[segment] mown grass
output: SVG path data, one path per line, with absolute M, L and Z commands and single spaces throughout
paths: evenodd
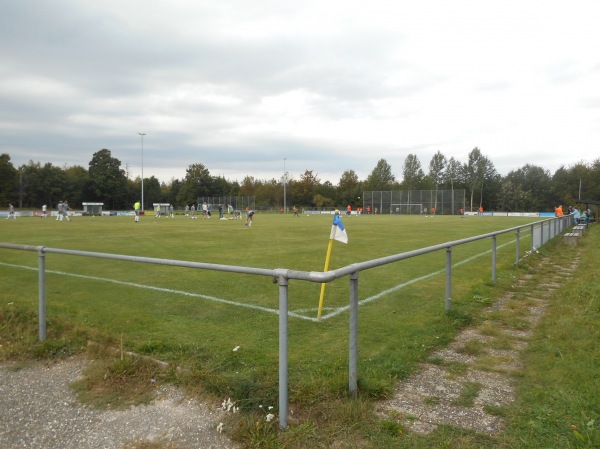
M 230 416 L 225 432 L 250 447 L 558 447 L 542 443 L 555 436 L 557 422 L 530 418 L 538 411 L 523 414 L 532 398 L 506 412 L 510 426 L 502 437 L 487 437 L 445 427 L 427 438 L 411 434 L 392 421 L 381 420 L 375 412 L 376 401 L 390 394 L 397 380 L 408 376 L 434 348 L 446 345 L 461 328 L 481 320 L 481 310 L 512 285 L 518 274 L 533 272 L 533 256 L 514 269 L 514 244 L 498 250 L 498 280 L 490 282 L 490 254 L 453 269 L 453 310 L 444 314 L 444 273 L 390 294 L 359 309 L 359 398 L 352 400 L 347 397 L 347 313 L 318 323 L 290 318 L 290 429 L 278 431 L 277 421 L 265 421 L 264 407 L 277 405 L 278 323 L 277 315 L 179 295 L 165 290 L 146 290 L 143 286 L 195 292 L 277 309 L 277 287 L 271 279 L 47 254 L 48 340 L 37 343 L 37 272 L 7 265 L 36 267 L 35 253 L 0 250 L 0 275 L 12 285 L 0 299 L 0 356 L 4 358 L 52 357 L 83 351 L 90 338 L 106 348 L 119 348 L 122 337 L 125 350 L 169 362 L 167 369 L 107 350 L 90 372 L 82 390 L 98 406 L 144 402 L 152 399 L 151 380 L 179 384 L 190 392 L 216 400 L 231 396 L 242 409 L 242 414 Z M 3 242 L 240 265 L 322 271 L 330 222 L 330 217 L 257 216 L 251 230 L 236 221 L 143 218 L 139 226 L 129 217 L 77 218 L 71 223 L 26 219 L 2 223 Z M 335 245 L 331 268 L 512 226 L 528 220 L 441 217 L 425 222 L 423 217 L 362 217 L 345 220 L 351 243 Z M 442 252 L 360 273 L 360 299 L 420 276 L 444 269 L 445 256 Z M 574 399 L 586 407 L 574 415 L 563 434 L 563 447 L 589 447 L 597 436 L 597 410 L 572 385 L 558 400 Z M 290 309 L 316 309 L 319 285 L 290 282 Z M 585 316 L 590 327 L 598 332 L 598 292 L 591 288 L 585 312 L 560 311 L 561 326 L 580 326 L 577 318 L 566 324 L 564 316 Z M 326 307 L 347 305 L 348 282 L 340 279 L 327 287 Z M 489 249 L 489 240 L 453 250 L 454 263 Z M 541 251 L 547 256 L 560 258 L 574 251 L 555 242 Z M 593 252 L 583 251 L 582 273 L 598 271 Z M 588 374 L 598 367 L 585 356 L 599 355 L 587 339 L 584 351 L 576 351 L 589 366 Z M 564 294 L 579 294 L 593 280 L 593 276 L 564 289 Z M 535 388 L 524 385 L 522 391 L 542 394 L 546 379 L 535 379 Z M 528 325 L 508 315 L 495 317 L 517 327 Z M 586 394 L 598 393 L 597 381 L 587 381 Z M 568 344 L 567 335 L 550 338 L 552 344 Z M 546 355 L 543 347 L 527 354 L 536 359 Z M 596 237 L 594 228 L 584 241 L 584 248 Z M 566 351 L 552 347 L 552 361 Z M 113 279 L 139 286 L 107 283 L 103 279 Z M 500 236 L 498 246 L 508 242 L 515 236 Z M 78 278 L 59 273 L 77 274 L 101 279 Z M 577 302 L 572 298 L 564 305 L 576 308 Z M 546 338 L 538 337 L 535 344 L 547 343 Z M 543 335 L 554 335 L 552 326 Z

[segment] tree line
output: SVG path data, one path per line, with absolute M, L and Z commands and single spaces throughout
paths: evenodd
M 202 163 L 190 164 L 183 179 L 173 179 L 168 183 L 160 182 L 156 177 L 144 178 L 144 209 L 152 208 L 152 203 L 169 203 L 179 208 L 196 203 L 198 198 L 216 196 L 255 196 L 257 209 L 281 209 L 285 202 L 287 207 L 294 205 L 301 207 L 344 207 L 349 204 L 355 208 L 362 205 L 361 198 L 364 191 L 463 189 L 467 192 L 465 200 L 468 209 L 475 210 L 482 206 L 485 210 L 506 211 L 549 211 L 559 204 L 576 205 L 579 198 L 600 200 L 600 158 L 590 163 L 582 161 L 569 167 L 562 166 L 553 174 L 539 165 L 527 164 L 511 171 L 505 177 L 498 174 L 491 159 L 482 153 L 479 148 L 474 148 L 468 155 L 467 161 L 461 162 L 452 157 L 448 158 L 439 151 L 430 159 L 428 167 L 423 167 L 416 154 L 408 154 L 397 177 L 385 159 L 380 159 L 365 180 L 361 180 L 353 169 L 344 170 L 336 186 L 329 181 L 321 182 L 314 170 L 307 169 L 296 178 L 288 173 L 278 179 L 264 180 L 248 175 L 240 182 L 228 180 L 221 176 L 213 176 Z M 13 166 L 9 154 L 0 154 L 0 207 L 5 207 L 10 203 L 24 209 L 39 209 L 44 204 L 53 207 L 61 200 L 68 200 L 71 207 L 80 208 L 83 202 L 103 202 L 105 209 L 116 210 L 130 209 L 135 201 L 141 198 L 141 178 L 130 179 L 117 158 L 113 157 L 110 150 L 103 149 L 94 153 L 87 169 L 80 166 L 58 167 L 50 163 L 30 162 L 19 167 Z M 284 202 L 284 182 L 286 195 Z

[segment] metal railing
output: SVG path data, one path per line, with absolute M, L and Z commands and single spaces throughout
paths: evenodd
M 0 248 L 38 252 L 39 308 L 39 340 L 44 341 L 46 337 L 46 282 L 45 255 L 49 253 L 153 264 L 272 277 L 274 283 L 279 285 L 279 424 L 281 428 L 287 428 L 288 410 L 288 290 L 289 279 L 319 283 L 326 283 L 349 275 L 350 282 L 349 297 L 349 391 L 352 396 L 356 396 L 358 388 L 358 288 L 359 272 L 441 250 L 446 252 L 445 310 L 450 310 L 452 290 L 452 249 L 457 246 L 484 239 L 491 239 L 492 243 L 491 281 L 496 281 L 496 244 L 498 235 L 516 232 L 516 265 L 521 258 L 520 240 L 525 230 L 531 234 L 531 251 L 535 250 L 557 235 L 567 230 L 573 223 L 572 216 L 564 216 L 540 221 L 463 239 L 448 242 L 380 258 L 352 264 L 335 270 L 324 272 L 310 272 L 291 270 L 282 268 L 268 269 L 143 257 L 84 251 L 4 243 L 0 243 Z

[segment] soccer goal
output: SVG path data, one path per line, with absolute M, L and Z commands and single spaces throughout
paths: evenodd
M 364 209 L 378 212 L 375 213 L 406 214 L 422 214 L 426 208 L 429 213 L 433 207 L 436 209 L 436 215 L 452 215 L 459 212 L 460 209 L 465 209 L 466 194 L 464 189 L 442 190 L 409 190 L 387 191 L 364 191 L 362 199 Z
M 393 203 L 391 205 L 390 214 L 419 214 L 423 213 L 424 208 L 422 203 Z

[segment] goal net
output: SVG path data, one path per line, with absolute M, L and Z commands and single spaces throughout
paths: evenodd
M 420 214 L 424 212 L 424 208 L 422 203 L 392 203 L 390 209 L 390 214 Z

